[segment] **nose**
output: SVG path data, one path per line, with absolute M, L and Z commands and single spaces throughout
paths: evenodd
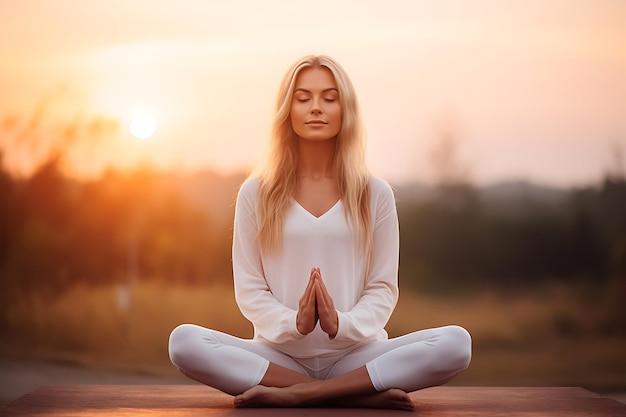
M 322 111 L 321 112 L 320 99 L 318 98 L 313 98 L 315 99 L 311 100 L 311 114 L 320 114 Z

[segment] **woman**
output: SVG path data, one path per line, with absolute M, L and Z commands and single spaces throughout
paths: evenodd
M 427 329 L 389 340 L 384 329 L 399 297 L 397 280 L 399 244 L 398 221 L 392 189 L 385 182 L 369 174 L 364 162 L 364 137 L 354 89 L 343 69 L 330 57 L 308 56 L 295 63 L 288 71 L 280 87 L 267 164 L 241 186 L 236 205 L 233 244 L 233 265 L 236 299 L 242 314 L 254 324 L 254 339 L 246 340 L 194 325 L 181 325 L 171 333 L 169 347 L 171 361 L 187 376 L 235 396 L 236 407 L 330 405 L 405 409 L 412 410 L 413 405 L 407 393 L 447 382 L 469 365 L 472 342 L 467 331 L 457 326 Z

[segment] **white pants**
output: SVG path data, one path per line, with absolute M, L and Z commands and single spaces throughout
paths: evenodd
M 190 324 L 183 324 L 174 329 L 169 338 L 169 353 L 172 363 L 186 376 L 230 394 L 237 395 L 259 384 L 266 372 L 270 362 L 317 379 L 328 379 L 344 374 L 365 365 L 373 385 L 379 391 L 396 388 L 409 392 L 432 386 L 440 385 L 450 380 L 469 365 L 471 354 L 471 338 L 466 330 L 457 326 L 448 326 L 419 331 L 388 340 L 371 342 L 349 351 L 338 359 L 317 358 L 295 359 L 261 342 L 239 338 L 217 331 Z

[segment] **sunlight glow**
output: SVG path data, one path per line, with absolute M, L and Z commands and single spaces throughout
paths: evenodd
M 156 130 L 156 122 L 154 118 L 150 114 L 144 113 L 138 113 L 134 115 L 134 116 L 130 124 L 130 131 L 135 138 L 142 139 L 148 139 L 153 136 Z

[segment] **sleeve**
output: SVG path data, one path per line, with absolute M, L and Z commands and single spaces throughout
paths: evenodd
M 364 288 L 358 301 L 350 311 L 344 312 L 338 312 L 338 331 L 335 338 L 338 342 L 347 341 L 357 342 L 374 337 L 382 330 L 387 323 L 396 305 L 398 298 L 399 228 L 395 200 L 392 189 L 388 184 L 379 180 L 374 185 L 378 191 L 370 190 L 373 200 L 371 211 L 373 222 L 372 236 L 373 240 L 369 271 L 366 277 Z
M 254 326 L 255 336 L 259 335 L 272 343 L 280 343 L 305 337 L 297 331 L 296 322 L 297 311 L 286 307 L 273 296 L 265 278 L 257 238 L 258 231 L 256 209 L 258 180 L 252 179 L 246 181 L 241 188 L 236 201 L 232 252 L 235 296 L 238 307 L 242 313 Z

